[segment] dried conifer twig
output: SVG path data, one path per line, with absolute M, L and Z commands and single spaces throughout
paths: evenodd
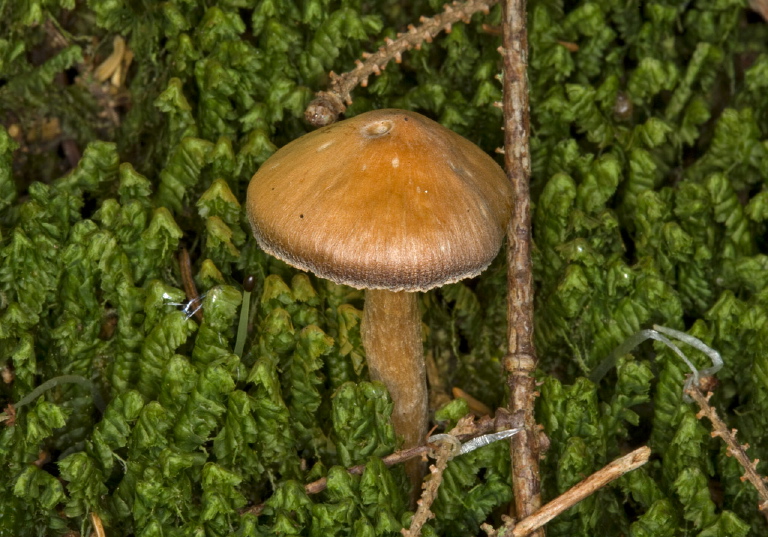
M 418 506 L 411 522 L 410 528 L 401 530 L 403 537 L 420 537 L 422 528 L 426 522 L 435 516 L 430 508 L 437 496 L 439 487 L 442 482 L 443 476 L 449 462 L 457 453 L 457 448 L 461 448 L 458 440 L 454 440 L 455 443 L 447 442 L 443 442 L 435 451 L 436 462 L 429 469 L 431 475 L 429 479 L 422 484 L 423 492 L 421 498 L 417 501 Z
M 310 103 L 305 112 L 305 116 L 308 122 L 317 127 L 328 125 L 336 121 L 341 114 L 346 110 L 346 106 L 352 103 L 351 91 L 359 84 L 366 88 L 370 76 L 380 74 L 392 59 L 397 63 L 401 63 L 403 53 L 413 48 L 419 49 L 424 41 L 429 42 L 442 31 L 449 33 L 453 24 L 460 22 L 469 23 L 472 15 L 480 10 L 487 15 L 491 6 L 496 4 L 499 0 L 469 0 L 463 3 L 455 2 L 451 5 L 445 4 L 443 13 L 430 18 L 420 17 L 421 26 L 417 27 L 409 25 L 407 32 L 399 33 L 396 40 L 385 38 L 385 44 L 375 52 L 362 54 L 364 61 L 357 60 L 355 69 L 341 75 L 331 72 L 329 90 L 318 92 L 315 99 Z
M 515 514 L 518 519 L 528 517 L 541 507 L 539 467 L 539 433 L 534 414 L 534 402 L 537 394 L 533 375 L 537 361 L 533 339 L 533 282 L 531 252 L 531 229 L 529 181 L 531 167 L 529 149 L 530 120 L 527 75 L 528 53 L 525 0 L 506 0 L 503 4 L 502 31 L 503 80 L 504 148 L 505 170 L 513 187 L 513 205 L 512 214 L 507 230 L 507 287 L 508 354 L 504 361 L 510 390 L 509 409 L 513 415 L 513 425 L 524 429 L 512 439 L 510 446 L 511 451 Z M 535 534 L 543 537 L 543 529 Z
M 596 492 L 598 490 L 627 473 L 638 468 L 647 462 L 651 453 L 650 447 L 643 446 L 612 462 L 576 485 L 515 525 L 509 517 L 501 529 L 497 530 L 486 524 L 480 527 L 491 537 L 524 537 L 530 535 L 563 512 Z
M 706 416 L 712 424 L 713 429 L 711 433 L 712 437 L 719 437 L 728 445 L 727 454 L 734 457 L 744 469 L 746 473 L 741 477 L 742 481 L 749 480 L 756 489 L 760 498 L 758 508 L 764 515 L 768 516 L 768 487 L 763 477 L 758 474 L 756 469 L 760 459 L 751 460 L 745 451 L 749 448 L 749 444 L 740 444 L 736 439 L 737 429 L 728 430 L 725 424 L 718 415 L 714 407 L 709 404 L 709 400 L 713 394 L 706 385 L 710 377 L 702 377 L 700 384 L 707 392 L 705 396 L 700 387 L 692 385 L 685 392 L 697 403 L 700 409 L 696 416 L 699 420 Z

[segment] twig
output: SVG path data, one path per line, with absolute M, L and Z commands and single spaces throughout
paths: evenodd
M 579 50 L 579 45 L 576 43 L 559 40 L 558 39 L 557 43 L 565 48 L 570 52 L 578 52 Z
M 745 471 L 741 481 L 749 480 L 755 487 L 761 500 L 757 508 L 768 518 L 768 489 L 764 479 L 756 471 L 759 458 L 751 462 L 746 452 L 748 444 L 741 445 L 736 440 L 737 429 L 729 431 L 714 408 L 708 404 L 717 381 L 714 375 L 723 367 L 724 363 L 720 353 L 693 336 L 664 326 L 654 325 L 654 329 L 645 329 L 629 337 L 610 354 L 589 376 L 595 382 L 599 382 L 608 370 L 615 365 L 618 358 L 648 339 L 660 341 L 670 348 L 693 372 L 684 383 L 683 398 L 686 402 L 696 401 L 700 409 L 696 416 L 700 419 L 706 416 L 713 425 L 712 437 L 721 437 L 728 447 L 727 456 L 734 456 Z M 712 366 L 699 371 L 681 349 L 662 334 L 672 337 L 693 347 L 707 355 L 712 360 Z
M 346 106 L 352 103 L 351 91 L 359 84 L 366 88 L 370 76 L 380 74 L 392 59 L 397 63 L 401 63 L 403 53 L 413 48 L 419 49 L 424 41 L 429 42 L 442 31 L 449 33 L 453 24 L 463 21 L 468 24 L 472 15 L 480 10 L 487 15 L 491 6 L 496 4 L 499 0 L 469 0 L 464 3 L 454 1 L 452 5 L 445 5 L 444 12 L 430 18 L 420 17 L 421 26 L 417 27 L 409 24 L 407 32 L 398 33 L 396 40 L 385 38 L 385 44 L 372 54 L 363 53 L 364 61 L 357 60 L 355 69 L 341 75 L 331 72 L 329 90 L 318 92 L 315 99 L 310 103 L 305 112 L 305 118 L 313 125 L 319 127 L 331 124 L 346 110 Z
M 102 522 L 99 516 L 95 512 L 91 512 L 90 515 L 91 520 L 94 529 L 94 533 L 96 537 L 106 537 L 106 534 L 104 530 Z
M 188 251 L 182 247 L 179 253 L 179 265 L 182 282 L 189 305 L 188 307 L 199 323 L 203 323 L 203 316 L 202 307 L 197 307 L 200 302 L 199 295 L 193 277 L 190 257 Z
M 768 517 L 768 488 L 764 479 L 758 474 L 756 469 L 760 459 L 751 460 L 745 451 L 749 448 L 749 444 L 740 444 L 736 439 L 737 430 L 733 429 L 729 431 L 725 424 L 718 415 L 714 407 L 709 405 L 709 400 L 713 394 L 706 386 L 702 386 L 708 391 L 705 396 L 699 387 L 692 385 L 685 392 L 697 403 L 700 409 L 696 416 L 699 419 L 706 416 L 713 426 L 712 437 L 720 437 L 727 445 L 727 455 L 735 457 L 746 473 L 741 477 L 742 481 L 749 480 L 756 489 L 761 500 L 757 508 Z M 702 377 L 702 383 L 706 382 L 709 377 Z
M 591 495 L 601 488 L 625 474 L 643 465 L 648 461 L 651 451 L 648 447 L 644 446 L 612 462 L 576 485 L 534 513 L 513 526 L 508 522 L 499 532 L 486 523 L 481 528 L 491 537 L 524 537 L 543 527 L 548 522 L 563 512 Z
M 502 32 L 503 81 L 504 149 L 505 169 L 513 188 L 512 214 L 507 230 L 507 286 L 508 354 L 504 361 L 510 393 L 509 408 L 514 418 L 514 425 L 524 430 L 512 439 L 510 446 L 516 518 L 521 519 L 533 514 L 541 505 L 539 466 L 539 442 L 534 413 L 534 401 L 537 394 L 533 375 L 537 361 L 533 339 L 533 283 L 531 253 L 530 193 L 529 186 L 530 171 L 529 138 L 530 125 L 527 74 L 527 55 L 526 0 L 504 0 L 503 5 Z M 535 535 L 544 536 L 543 529 Z
M 465 400 L 473 413 L 480 415 L 493 415 L 493 410 L 489 408 L 486 404 L 469 394 L 460 388 L 453 386 L 452 391 L 453 397 L 457 399 L 460 398 Z
M 456 455 L 457 449 L 458 439 L 455 444 L 448 442 L 444 442 L 439 446 L 435 452 L 436 463 L 429 468 L 431 475 L 429 479 L 422 484 L 423 492 L 421 498 L 417 501 L 418 506 L 416 512 L 412 518 L 410 528 L 401 530 L 403 537 L 420 537 L 422 528 L 426 522 L 435 516 L 430 508 L 437 496 L 439 488 L 449 461 Z
M 497 418 L 495 419 L 485 416 L 476 420 L 463 418 L 457 424 L 449 433 L 462 442 L 466 441 L 493 431 L 507 427 L 508 423 L 507 416 L 502 412 L 497 412 Z M 382 462 L 389 467 L 426 454 L 436 447 L 429 444 L 395 452 L 383 458 Z M 305 485 L 305 493 L 314 494 L 324 491 L 327 486 L 327 478 L 324 477 Z M 259 516 L 265 507 L 264 503 L 245 508 L 240 514 L 253 514 Z M 362 475 L 366 467 L 364 463 L 346 469 L 351 475 Z

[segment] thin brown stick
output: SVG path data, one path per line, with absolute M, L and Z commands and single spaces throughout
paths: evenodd
M 199 324 L 203 322 L 203 316 L 202 307 L 198 307 L 200 300 L 199 295 L 193 277 L 190 257 L 186 248 L 182 247 L 179 253 L 179 266 L 183 285 L 187 299 L 189 302 L 189 306 Z
M 90 516 L 92 524 L 94 529 L 94 533 L 96 537 L 107 537 L 101 520 L 97 513 L 94 512 L 90 512 Z
M 487 416 L 478 419 L 464 418 L 459 420 L 456 427 L 448 433 L 456 437 L 461 443 L 487 433 L 508 428 L 509 422 L 503 411 L 497 411 L 497 418 L 493 419 Z M 395 452 L 383 458 L 382 462 L 389 467 L 426 454 L 435 449 L 436 445 L 428 444 Z M 327 486 L 327 478 L 324 477 L 305 485 L 305 493 L 314 494 L 324 491 Z M 241 511 L 241 514 L 253 514 L 258 516 L 263 510 L 266 505 L 262 503 L 247 508 Z M 347 468 L 348 473 L 355 475 L 362 475 L 366 467 L 365 463 Z
M 534 401 L 537 394 L 533 375 L 537 361 L 533 339 L 534 322 L 533 315 L 533 283 L 531 253 L 531 232 L 529 180 L 530 176 L 529 133 L 530 129 L 527 64 L 526 0 L 504 0 L 503 5 L 502 33 L 503 79 L 504 148 L 505 169 L 513 187 L 513 211 L 507 230 L 508 296 L 508 352 L 505 363 L 510 391 L 509 408 L 513 415 L 514 426 L 522 427 L 523 431 L 512 438 L 510 446 L 511 451 L 515 514 L 518 519 L 526 518 L 539 509 L 541 504 L 539 468 L 539 444 L 534 412 Z M 541 529 L 536 535 L 543 537 L 544 533 Z
M 565 48 L 570 52 L 578 52 L 579 50 L 579 45 L 576 43 L 566 41 L 558 40 L 557 43 Z
M 756 469 L 759 459 L 751 460 L 745 451 L 749 448 L 749 444 L 740 444 L 736 439 L 737 429 L 728 430 L 725 424 L 718 415 L 714 407 L 708 404 L 713 393 L 709 390 L 705 396 L 697 386 L 693 385 L 685 391 L 698 405 L 700 410 L 696 415 L 698 419 L 707 417 L 712 424 L 713 429 L 711 433 L 712 437 L 719 437 L 728 445 L 727 454 L 734 457 L 744 469 L 746 473 L 741 477 L 742 481 L 749 480 L 756 489 L 760 498 L 760 502 L 756 508 L 768 517 L 768 488 L 763 477 L 758 474 Z
M 576 485 L 554 500 L 548 503 L 533 514 L 527 517 L 516 524 L 506 523 L 500 530 L 496 530 L 486 524 L 480 527 L 491 537 L 524 537 L 530 535 L 563 512 L 596 492 L 598 490 L 627 473 L 638 468 L 647 462 L 651 453 L 650 447 L 644 446 L 612 462 Z
M 458 387 L 453 387 L 452 390 L 453 397 L 457 399 L 460 398 L 465 400 L 469 407 L 470 411 L 478 415 L 493 415 L 493 410 L 484 403 Z
M 364 61 L 356 60 L 356 68 L 339 76 L 331 70 L 329 90 L 318 92 L 315 99 L 310 103 L 305 112 L 305 118 L 313 125 L 319 127 L 333 123 L 346 110 L 346 106 L 352 103 L 351 91 L 359 84 L 366 88 L 370 76 L 380 74 L 393 59 L 397 63 L 401 63 L 403 53 L 413 48 L 419 49 L 424 41 L 429 42 L 442 31 L 449 33 L 453 24 L 463 21 L 468 24 L 472 15 L 480 10 L 487 15 L 491 6 L 496 4 L 499 0 L 469 0 L 463 3 L 455 2 L 451 5 L 446 4 L 444 12 L 431 18 L 420 17 L 421 24 L 418 28 L 412 25 L 408 25 L 408 31 L 397 35 L 397 40 L 385 38 L 385 44 L 372 54 L 363 54 Z
M 382 459 L 382 462 L 387 466 L 391 466 L 423 455 L 429 452 L 434 447 L 429 445 L 424 445 L 396 452 Z M 323 477 L 304 486 L 306 494 L 316 494 L 326 489 L 327 485 L 327 478 Z M 266 504 L 262 503 L 250 507 L 244 510 L 241 514 L 253 514 L 258 516 L 263 510 Z M 362 464 L 347 468 L 348 473 L 355 475 L 361 475 L 365 469 L 366 465 Z

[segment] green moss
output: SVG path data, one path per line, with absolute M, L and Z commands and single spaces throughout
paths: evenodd
M 0 365 L 14 367 L 14 382 L 0 384 L 0 407 L 18 401 L 48 380 L 75 374 L 89 385 L 55 382 L 36 401 L 19 409 L 14 427 L 0 426 L 0 535 L 32 535 L 87 531 L 90 511 L 100 514 L 109 535 L 391 535 L 408 520 L 406 480 L 400 468 L 387 469 L 378 458 L 395 449 L 388 394 L 368 379 L 360 336 L 362 293 L 301 274 L 258 250 L 242 210 L 248 179 L 276 149 L 308 131 L 302 112 L 316 90 L 326 89 L 329 70 L 348 71 L 361 54 L 441 8 L 442 1 L 394 2 L 345 0 L 170 0 L 165 2 L 33 0 L 0 4 L 5 31 L 0 43 Z M 655 323 L 686 330 L 721 352 L 725 360 L 714 402 L 755 458 L 768 459 L 768 208 L 768 26 L 741 1 L 646 2 L 530 0 L 529 15 L 536 338 L 541 386 L 536 415 L 553 443 L 541 466 L 545 500 L 551 498 L 631 447 L 650 442 L 654 461 L 595 495 L 549 524 L 548 535 L 761 535 L 767 531 L 753 489 L 739 480 L 742 471 L 681 397 L 685 368 L 667 349 L 646 343 L 597 386 L 583 378 L 626 337 Z M 348 115 L 386 106 L 426 113 L 491 152 L 502 143 L 497 35 L 484 29 L 501 23 L 498 6 L 409 53 L 355 93 Z M 505 403 L 506 282 L 503 255 L 480 277 L 422 295 L 427 348 L 447 382 L 496 407 Z M 501 442 L 456 459 L 450 464 L 425 535 L 476 535 L 486 519 L 497 525 L 511 497 L 508 451 Z M 135 56 L 120 88 L 94 80 L 94 70 L 110 53 L 119 34 Z M 190 252 L 205 312 L 199 324 L 186 309 L 177 252 L 183 244 Z M 250 332 L 242 358 L 232 353 L 244 275 L 256 277 Z M 329 480 L 326 492 L 308 497 L 301 485 L 323 476 Z M 239 516 L 241 507 L 264 502 L 263 514 Z M 366 464 L 363 476 L 348 475 L 339 465 Z M 452 405 L 440 415 L 454 421 L 467 407 Z M 59 127 L 46 135 L 40 125 L 55 118 Z M 51 462 L 35 466 L 42 450 Z

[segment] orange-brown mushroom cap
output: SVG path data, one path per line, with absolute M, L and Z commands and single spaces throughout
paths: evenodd
M 503 171 L 490 156 L 466 139 L 422 115 L 402 110 L 387 109 L 369 112 L 314 131 L 284 146 L 266 161 L 250 181 L 247 197 L 247 210 L 255 237 L 263 250 L 302 270 L 307 270 L 329 280 L 359 288 L 422 291 L 479 274 L 487 267 L 499 250 L 511 207 L 511 188 Z

